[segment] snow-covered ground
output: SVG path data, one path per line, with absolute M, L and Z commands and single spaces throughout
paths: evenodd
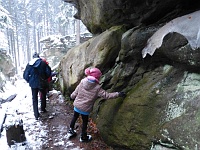
M 32 149 L 40 149 L 42 145 L 46 142 L 44 137 L 46 136 L 48 132 L 47 128 L 48 127 L 43 125 L 41 121 L 36 121 L 34 116 L 33 114 L 31 90 L 27 83 L 22 79 L 16 81 L 14 85 L 13 85 L 9 82 L 7 82 L 5 89 L 5 93 L 0 93 L 0 97 L 4 99 L 8 98 L 10 95 L 17 94 L 16 98 L 13 101 L 5 103 L 0 106 L 2 107 L 0 110 L 1 112 L 5 112 L 7 115 L 6 120 L 4 124 L 3 132 L 1 133 L 0 144 L 1 149 L 6 150 L 15 149 L 13 150 L 19 149 L 21 150 L 29 148 Z M 26 146 L 21 146 L 25 144 L 19 143 L 10 147 L 9 147 L 7 143 L 6 132 L 5 127 L 10 125 L 11 124 L 13 125 L 15 121 L 22 119 L 23 121 L 23 127 L 25 131 L 26 141 Z M 3 117 L 3 115 L 0 115 L 0 117 Z M 2 119 L 3 118 L 0 118 L 1 121 Z
M 17 95 L 14 100 L 10 101 L 12 102 L 7 102 L 1 105 L 0 110 L 0 120 L 2 120 L 5 112 L 7 114 L 6 121 L 5 120 L 3 131 L 1 132 L 0 139 L 0 149 L 3 150 L 38 150 L 42 149 L 42 146 L 47 145 L 48 141 L 49 141 L 48 136 L 49 130 L 48 126 L 43 123 L 43 122 L 39 120 L 35 120 L 34 114 L 33 114 L 31 90 L 28 84 L 22 78 L 15 81 L 14 85 L 9 82 L 7 82 L 4 93 L 0 93 L 0 98 L 7 99 L 10 95 L 17 94 Z M 16 144 L 9 147 L 7 143 L 6 132 L 5 127 L 10 125 L 11 124 L 17 124 L 16 120 L 20 120 L 21 118 L 23 121 L 23 126 L 25 133 L 26 140 L 25 143 L 16 143 Z M 68 141 L 68 146 L 66 143 L 65 146 L 68 147 L 74 144 L 70 141 Z M 58 140 L 59 145 L 65 142 Z M 79 147 L 75 148 L 72 148 L 75 150 L 80 149 Z

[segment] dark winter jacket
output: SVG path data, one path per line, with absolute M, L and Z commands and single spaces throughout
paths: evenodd
M 48 64 L 47 64 L 40 58 L 35 58 L 31 60 L 27 65 L 25 70 L 23 74 L 23 78 L 28 82 L 30 87 L 33 88 L 42 88 L 41 85 L 40 80 L 41 78 L 45 80 L 47 80 L 51 75 L 51 69 Z

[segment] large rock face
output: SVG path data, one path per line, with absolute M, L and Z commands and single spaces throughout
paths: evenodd
M 170 33 L 165 36 L 161 47 L 151 56 L 142 57 L 142 51 L 146 45 L 149 38 L 169 21 L 179 16 L 199 10 L 200 2 L 196 0 L 192 2 L 188 0 L 180 1 L 174 1 L 170 0 L 162 1 L 134 1 L 128 0 L 124 1 L 120 0 L 116 1 L 112 0 L 99 0 L 90 2 L 85 0 L 64 0 L 75 4 L 78 9 L 78 16 L 93 33 L 103 32 L 88 41 L 68 51 L 61 63 L 60 68 L 62 71 L 60 81 L 63 86 L 63 93 L 67 94 L 73 91 L 75 87 L 84 75 L 84 69 L 90 66 L 95 66 L 100 68 L 104 75 L 101 79 L 102 87 L 109 91 L 123 91 L 127 92 L 127 97 L 104 101 L 100 99 L 96 101 L 92 116 L 96 119 L 97 125 L 104 140 L 116 149 L 121 149 L 144 150 L 151 149 L 152 144 L 158 144 L 177 149 L 198 150 L 200 146 L 200 132 L 199 128 L 200 124 L 199 100 L 200 94 L 200 82 L 199 61 L 200 53 L 199 49 L 192 50 L 187 40 L 183 35 L 176 33 Z
M 200 2 L 197 0 L 190 1 L 188 0 L 164 0 L 166 1 L 158 0 L 102 0 L 94 0 L 90 1 L 86 0 L 64 0 L 62 1 L 73 3 L 78 10 L 78 11 L 75 17 L 82 20 L 84 24 L 88 27 L 89 31 L 93 33 L 100 33 L 113 26 L 114 25 L 120 25 L 125 24 L 129 27 L 136 26 L 142 24 L 148 25 L 159 21 L 164 23 L 167 19 L 171 19 L 180 15 L 186 14 L 195 9 L 200 8 Z
M 14 76 L 15 72 L 15 68 L 13 64 L 12 63 L 10 56 L 3 52 L 0 52 L 0 70 L 5 76 L 10 77 Z
M 90 66 L 97 66 L 101 68 L 106 70 L 108 66 L 112 66 L 115 62 L 115 60 L 118 54 L 120 49 L 121 37 L 124 31 L 123 30 L 124 28 L 120 26 L 112 28 L 100 35 L 91 39 L 84 43 L 76 47 L 69 50 L 67 54 L 68 55 L 65 55 L 61 63 L 62 77 L 63 84 L 66 85 L 70 92 L 73 90 L 83 76 L 84 74 L 84 69 Z M 64 93 L 65 89 L 63 86 L 63 91 Z M 71 89 L 71 85 L 72 87 L 73 85 L 72 90 Z
M 15 68 L 9 55 L 8 55 L 4 52 L 0 51 L 0 92 L 2 91 L 6 81 L 10 77 L 14 76 L 16 70 L 15 69 L 17 68 Z

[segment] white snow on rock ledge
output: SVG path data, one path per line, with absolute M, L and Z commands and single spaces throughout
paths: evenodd
M 194 50 L 200 47 L 200 11 L 197 11 L 190 14 L 180 17 L 174 19 L 165 25 L 153 34 L 153 36 L 149 38 L 147 42 L 147 46 L 142 50 L 142 55 L 144 59 L 148 53 L 149 54 L 152 56 L 157 48 L 161 47 L 164 37 L 169 33 L 175 32 L 180 34 L 184 36 L 188 41 L 192 49 L 194 49 Z

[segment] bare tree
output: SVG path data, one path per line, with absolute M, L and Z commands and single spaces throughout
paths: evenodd
M 77 19 L 76 22 L 76 45 L 79 45 L 80 43 L 80 20 Z
M 27 16 L 26 5 L 26 0 L 24 0 L 24 9 L 25 23 L 26 35 L 25 40 L 26 38 L 26 44 L 27 48 L 26 46 L 27 50 L 27 60 L 30 61 L 31 57 L 31 52 L 29 46 L 29 31 L 28 22 L 27 18 L 28 20 Z

